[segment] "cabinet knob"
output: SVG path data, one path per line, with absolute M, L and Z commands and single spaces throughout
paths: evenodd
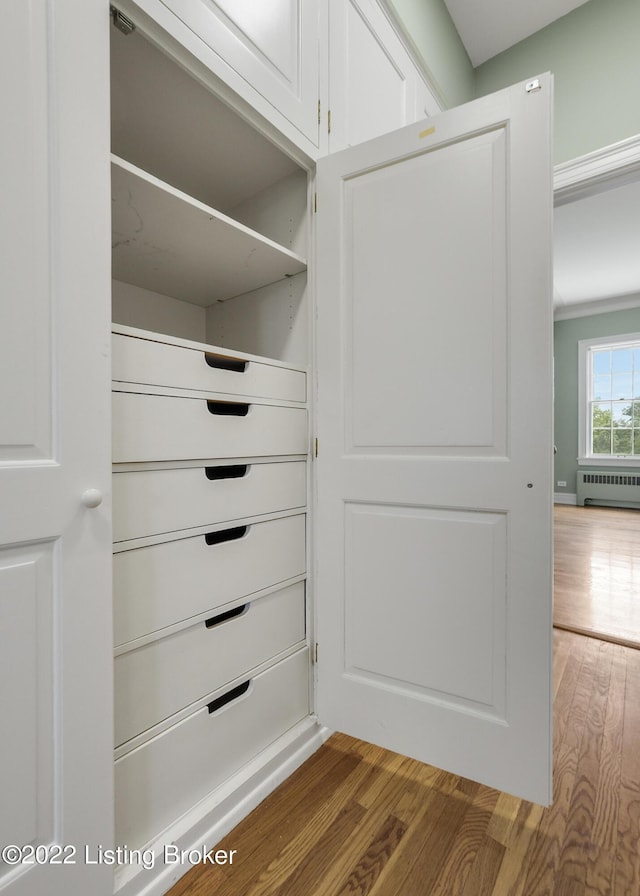
M 90 488 L 84 491 L 82 498 L 82 502 L 86 508 L 96 508 L 102 503 L 103 499 L 102 492 L 97 489 Z

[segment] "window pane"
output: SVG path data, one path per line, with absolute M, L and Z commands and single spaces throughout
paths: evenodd
M 640 349 L 636 349 L 633 354 L 633 398 L 640 398 Z
M 612 402 L 612 407 L 613 427 L 631 427 L 632 425 L 633 404 L 630 402 Z
M 612 369 L 614 373 L 619 372 L 630 372 L 632 369 L 632 365 L 633 353 L 632 349 L 619 349 L 612 352 Z
M 613 431 L 613 454 L 619 454 L 626 455 L 631 454 L 631 430 L 617 429 Z
M 611 375 L 595 375 L 593 381 L 593 399 L 598 400 L 611 399 Z M 640 373 L 638 376 L 638 384 L 640 388 Z
M 593 434 L 593 444 L 592 453 L 598 455 L 611 455 L 611 430 L 594 429 Z
M 595 351 L 592 353 L 593 363 L 593 370 L 594 374 L 609 374 L 611 369 L 611 351 Z
M 627 399 L 632 397 L 632 375 L 629 373 L 617 373 L 612 378 L 612 399 Z
M 611 402 L 603 402 L 599 403 L 594 403 L 592 410 L 592 424 L 593 428 L 606 427 L 610 427 L 612 422 L 611 406 Z
M 633 429 L 633 437 L 634 441 L 633 446 L 633 455 L 640 455 L 640 429 Z

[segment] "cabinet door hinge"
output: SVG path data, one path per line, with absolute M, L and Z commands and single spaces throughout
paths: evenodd
M 312 656 L 312 660 L 313 664 L 317 664 L 318 660 L 318 644 L 316 641 L 313 646 Z
M 321 102 L 319 98 L 318 103 L 318 125 L 320 125 L 321 121 Z
M 318 457 L 319 449 L 319 444 L 318 439 L 316 436 L 314 443 L 314 451 L 316 459 Z
M 317 192 L 314 192 L 314 213 L 317 213 L 317 209 L 318 205 L 317 200 Z
M 331 132 L 331 110 L 328 110 L 327 116 L 328 120 L 328 134 L 332 133 Z

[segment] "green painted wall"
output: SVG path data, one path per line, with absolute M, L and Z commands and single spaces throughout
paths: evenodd
M 554 490 L 558 494 L 566 493 L 575 494 L 578 450 L 578 341 L 583 339 L 640 332 L 640 308 L 628 309 L 555 322 L 554 328 L 555 427 L 554 438 L 557 449 L 555 461 Z M 557 486 L 557 480 L 567 481 L 567 488 Z
M 640 133 L 640 0 L 592 0 L 549 26 L 483 64 L 475 70 L 477 96 L 484 95 L 542 72 L 551 71 L 555 79 L 555 164 L 566 161 Z
M 428 71 L 441 103 L 447 108 L 465 103 L 475 97 L 475 77 L 473 68 L 444 3 L 440 0 L 387 0 L 387 5 L 396 16 Z

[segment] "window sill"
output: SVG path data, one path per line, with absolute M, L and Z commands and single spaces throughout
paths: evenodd
M 640 456 L 636 458 L 621 456 L 602 457 L 581 457 L 577 459 L 579 466 L 600 467 L 631 468 L 635 468 L 640 467 Z

